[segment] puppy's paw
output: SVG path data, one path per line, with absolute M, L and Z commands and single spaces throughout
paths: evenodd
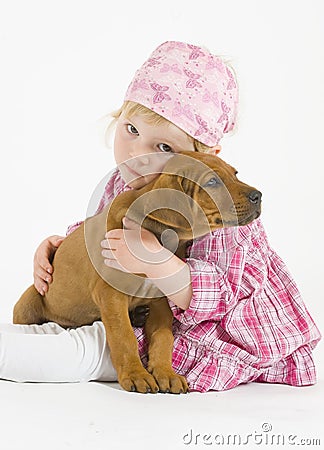
M 129 392 L 150 393 L 156 393 L 159 391 L 159 387 L 156 382 L 154 377 L 147 372 L 144 368 L 140 369 L 134 369 L 127 372 L 126 371 L 118 377 L 118 381 L 122 388 Z
M 159 367 L 155 367 L 152 369 L 150 371 L 154 377 L 159 387 L 159 392 L 166 393 L 171 393 L 175 394 L 186 393 L 189 391 L 188 385 L 186 379 L 182 376 L 176 374 L 172 368 Z

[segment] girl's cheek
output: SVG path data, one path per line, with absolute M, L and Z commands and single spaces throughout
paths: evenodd
M 165 165 L 170 158 L 174 156 L 174 153 L 153 152 L 149 155 L 149 164 L 150 172 L 160 174 L 162 171 Z

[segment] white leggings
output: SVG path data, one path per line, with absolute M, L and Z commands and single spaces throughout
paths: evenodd
M 67 330 L 52 322 L 41 325 L 22 325 L 0 324 L 0 379 L 22 382 L 78 382 L 95 380 L 100 381 L 117 381 L 116 372 L 111 362 L 109 348 L 106 342 L 105 331 L 102 322 L 96 322 L 92 325 Z

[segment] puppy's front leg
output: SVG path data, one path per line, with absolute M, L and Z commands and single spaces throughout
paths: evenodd
M 154 299 L 150 304 L 150 313 L 146 322 L 145 329 L 149 344 L 149 359 L 148 370 L 154 377 L 158 383 L 160 392 L 181 393 L 185 393 L 189 390 L 185 378 L 175 373 L 172 367 L 172 355 L 174 338 L 172 332 L 172 324 L 173 316 L 166 298 Z
M 117 372 L 118 380 L 119 384 L 127 391 L 136 391 L 142 393 L 150 392 L 155 393 L 158 391 L 158 386 L 153 376 L 149 374 L 142 364 L 138 352 L 138 343 L 131 326 L 128 311 L 128 296 L 116 290 L 101 279 L 99 279 L 93 291 L 93 298 L 95 302 L 100 308 L 102 321 L 105 327 L 106 337 L 110 350 L 112 362 Z

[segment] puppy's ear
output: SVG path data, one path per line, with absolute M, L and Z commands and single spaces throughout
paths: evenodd
M 150 191 L 144 193 L 134 201 L 127 213 L 128 217 L 159 236 L 163 231 L 170 228 L 174 230 L 179 234 L 187 236 L 191 229 L 192 215 L 192 200 L 184 191 L 182 183 L 183 179 L 180 175 L 172 174 L 162 173 L 156 181 Z

